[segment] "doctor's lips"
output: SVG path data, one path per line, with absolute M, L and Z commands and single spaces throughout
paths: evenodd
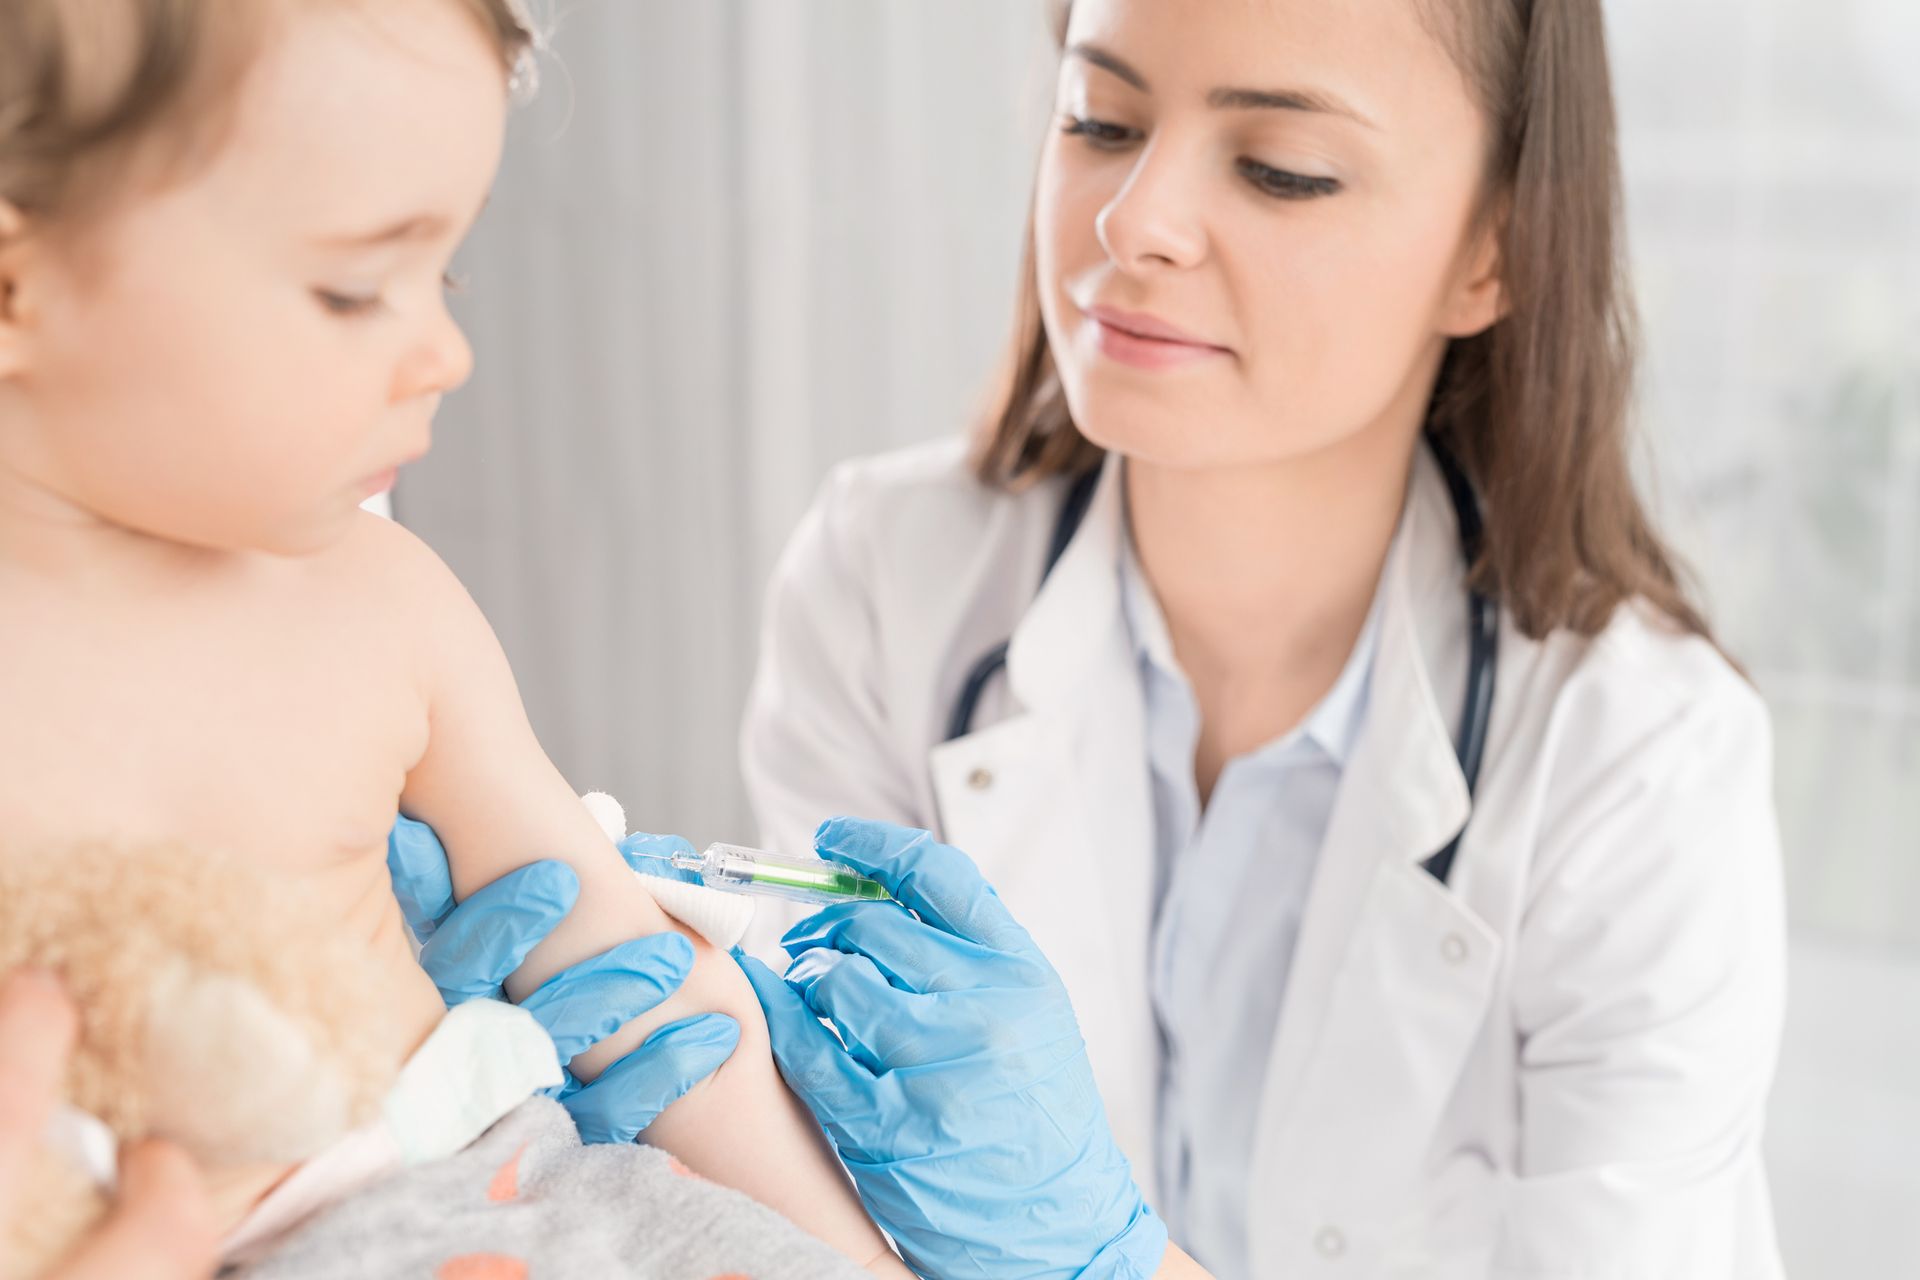
M 1095 327 L 1097 345 L 1102 353 L 1115 361 L 1142 369 L 1165 369 L 1220 355 L 1231 354 L 1228 349 L 1205 341 L 1149 314 L 1128 312 L 1105 306 L 1083 307 L 1083 312 Z

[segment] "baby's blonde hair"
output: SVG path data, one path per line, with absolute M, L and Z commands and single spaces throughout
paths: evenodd
M 0 200 L 43 222 L 81 218 L 126 185 L 138 157 L 142 173 L 171 174 L 218 137 L 217 123 L 245 69 L 259 49 L 265 25 L 288 1 L 244 0 L 3 0 L 0 4 Z M 520 78 L 537 41 L 521 0 L 445 0 L 470 14 L 497 49 L 506 75 Z M 299 0 L 303 3 L 350 3 L 355 0 Z

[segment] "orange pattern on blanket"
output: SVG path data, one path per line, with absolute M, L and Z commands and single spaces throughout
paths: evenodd
M 499 1203 L 513 1200 L 518 1196 L 517 1171 L 519 1162 L 526 1149 L 524 1145 L 496 1171 L 488 1187 L 487 1197 L 490 1202 Z
M 435 1272 L 436 1280 L 526 1280 L 530 1273 L 527 1264 L 517 1258 L 496 1254 L 471 1254 L 452 1258 Z

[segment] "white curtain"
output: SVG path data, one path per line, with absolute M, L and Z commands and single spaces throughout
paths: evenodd
M 1911 0 L 1609 0 L 1636 273 L 1649 358 L 1642 398 L 1668 522 L 1699 571 L 1727 647 L 1748 665 L 1772 709 L 1793 938 L 1789 1023 L 1767 1147 L 1790 1274 L 1813 1277 L 1920 1275 L 1920 1178 L 1913 1153 L 1920 1148 L 1920 77 L 1920 7 Z
M 446 406 L 433 457 L 404 478 L 395 505 L 467 581 L 504 639 L 542 740 L 571 781 L 620 795 L 638 826 L 713 840 L 751 833 L 735 768 L 735 730 L 756 643 L 759 597 L 776 552 L 828 466 L 840 458 L 963 429 L 976 410 L 1008 325 L 1035 149 L 1051 78 L 1044 0 L 571 0 L 538 99 L 518 117 L 497 195 L 463 260 L 472 292 L 459 306 L 480 355 L 474 383 Z M 1663 517 L 1700 574 L 1727 647 L 1747 663 L 1774 710 L 1795 936 L 1795 1003 L 1771 1146 L 1790 1270 L 1806 1276 L 1920 1274 L 1913 1201 L 1920 1123 L 1920 153 L 1920 5 L 1911 0 L 1610 0 L 1635 264 L 1650 354 L 1642 401 Z
M 487 612 L 509 652 L 541 740 L 571 781 L 620 796 L 637 827 L 743 840 L 752 830 L 735 767 L 735 737 L 757 637 L 760 594 L 779 549 L 830 464 L 848 456 L 965 428 L 1009 324 L 1029 182 L 1051 74 L 1043 9 L 1031 0 L 814 0 L 598 0 L 564 6 L 538 98 L 516 118 L 499 187 L 460 264 L 469 292 L 455 305 L 477 348 L 476 376 L 442 411 L 432 458 L 402 478 L 396 513 L 445 555 Z

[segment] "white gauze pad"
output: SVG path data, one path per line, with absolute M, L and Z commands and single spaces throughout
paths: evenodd
M 754 915 L 754 901 L 748 896 L 723 892 L 697 884 L 675 881 L 634 873 L 664 911 L 724 951 L 740 943 Z M 601 792 L 591 792 L 580 797 L 608 838 L 618 844 L 627 834 L 623 807 L 611 796 Z

